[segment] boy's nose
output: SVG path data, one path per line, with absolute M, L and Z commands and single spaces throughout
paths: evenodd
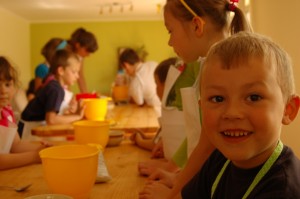
M 0 84 L 0 91 L 1 93 L 5 93 L 7 90 L 6 86 L 4 85 L 6 84 Z
M 224 111 L 223 115 L 223 119 L 242 119 L 243 117 L 242 111 L 241 109 L 241 105 L 240 105 L 237 103 L 228 103 Z

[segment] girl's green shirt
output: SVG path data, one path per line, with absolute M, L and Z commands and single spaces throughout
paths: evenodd
M 200 69 L 199 64 L 199 62 L 192 62 L 194 63 L 187 64 L 171 89 L 167 99 L 166 105 L 169 106 L 177 107 L 178 109 L 182 111 L 182 99 L 180 91 L 181 88 L 184 88 L 193 86 L 194 82 L 195 82 Z M 174 66 L 178 68 L 182 67 L 182 65 L 178 65 L 180 66 Z
M 186 65 L 182 72 L 171 89 L 167 99 L 167 106 L 171 106 L 176 107 L 181 111 L 182 111 L 182 99 L 180 91 L 181 88 L 190 87 L 192 87 L 198 76 L 200 71 L 200 63 L 197 61 Z M 172 158 L 172 160 L 178 167 L 183 168 L 185 165 L 188 159 L 187 143 L 187 139 L 185 139 L 176 152 Z M 174 66 L 180 68 L 178 69 L 182 69 L 182 65 L 178 65 L 180 66 Z

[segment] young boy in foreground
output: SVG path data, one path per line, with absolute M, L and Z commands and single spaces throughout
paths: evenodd
M 210 50 L 202 70 L 200 88 L 201 98 L 200 105 L 202 113 L 202 127 L 212 144 L 217 148 L 208 159 L 201 170 L 182 190 L 182 198 L 233 199 L 248 198 L 246 199 L 278 198 L 300 198 L 300 162 L 289 147 L 283 145 L 280 139 L 282 125 L 288 125 L 294 120 L 298 112 L 300 103 L 299 96 L 295 95 L 292 66 L 288 56 L 281 48 L 265 37 L 252 33 L 239 33 L 217 44 Z

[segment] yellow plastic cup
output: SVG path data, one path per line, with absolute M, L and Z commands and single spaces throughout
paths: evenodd
M 43 171 L 47 184 L 51 191 L 55 194 L 62 194 L 70 196 L 76 199 L 88 199 L 96 178 L 97 173 L 98 157 L 101 147 L 94 145 L 63 145 L 61 146 L 55 146 L 44 149 L 39 152 L 39 154 L 42 160 Z
M 128 85 L 123 85 L 121 86 L 113 86 L 112 93 L 114 101 L 128 101 L 129 97 L 128 91 L 129 89 Z
M 92 143 L 101 145 L 104 149 L 106 146 L 108 142 L 109 138 L 109 132 L 110 122 L 108 121 L 101 121 L 81 120 L 83 121 L 78 121 L 73 123 L 74 129 L 75 141 L 79 144 L 87 144 Z
M 107 104 L 109 99 L 110 101 L 110 98 L 96 98 L 94 99 L 83 99 L 83 105 L 85 105 L 85 115 L 86 119 L 91 120 L 97 120 L 102 121 L 105 119 L 107 112 Z

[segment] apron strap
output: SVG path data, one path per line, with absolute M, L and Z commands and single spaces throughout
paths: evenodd
M 264 164 L 260 170 L 257 174 L 252 182 L 248 188 L 242 199 L 246 199 L 252 191 L 260 181 L 266 174 L 271 168 L 280 155 L 283 149 L 283 143 L 279 140 L 277 145 L 275 149 L 272 154 Z M 230 161 L 231 160 L 227 160 L 223 166 L 217 177 L 214 182 L 211 189 L 211 197 L 212 199 L 216 189 L 216 188 L 222 176 Z

